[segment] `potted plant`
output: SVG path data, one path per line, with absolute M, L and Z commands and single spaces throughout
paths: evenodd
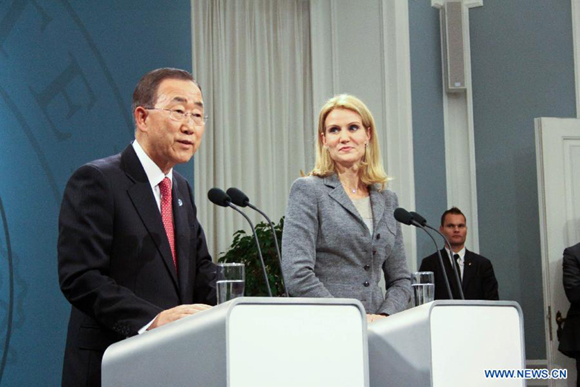
M 252 234 L 248 234 L 243 230 L 238 230 L 233 235 L 234 239 L 228 250 L 220 255 L 218 262 L 223 263 L 244 263 L 245 267 L 245 296 L 268 296 L 267 288 L 265 282 L 258 252 L 254 238 Z M 273 296 L 284 296 L 284 291 L 281 270 L 271 229 L 267 222 L 262 222 L 255 225 L 256 234 L 260 242 L 260 247 L 268 275 L 268 278 Z M 281 245 L 284 217 L 282 217 L 278 224 L 273 224 L 279 247 Z

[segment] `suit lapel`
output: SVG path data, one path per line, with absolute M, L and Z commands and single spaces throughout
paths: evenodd
M 465 294 L 465 290 L 466 290 L 469 283 L 474 276 L 475 274 L 475 267 L 473 264 L 472 253 L 466 249 L 464 260 L 463 282 L 462 285 Z
M 122 152 L 122 163 L 126 173 L 135 184 L 127 190 L 129 196 L 136 210 L 149 233 L 163 259 L 177 289 L 178 286 L 176 272 L 167 236 L 162 222 L 161 215 L 158 208 L 146 174 L 132 146 L 131 144 Z
M 371 205 L 373 216 L 373 229 L 375 233 L 378 228 L 378 224 L 380 220 L 381 220 L 386 209 L 385 203 L 385 199 L 381 193 L 377 189 L 374 185 L 369 188 L 370 194 Z M 393 208 L 391 212 L 395 210 Z
M 329 192 L 329 196 L 336 201 L 361 223 L 366 227 L 366 225 L 363 220 L 358 211 L 344 190 L 336 174 L 334 174 L 323 178 L 324 184 L 329 187 L 334 188 Z
M 442 249 L 441 252 L 442 258 L 444 262 L 445 269 L 452 291 L 454 299 L 460 299 L 459 292 L 456 281 L 456 279 L 453 267 L 451 264 L 450 258 L 445 249 Z
M 182 300 L 184 300 L 185 293 L 187 290 L 187 282 L 189 278 L 189 266 L 190 262 L 188 258 L 189 257 L 190 239 L 190 228 L 187 222 L 187 216 L 184 204 L 186 199 L 182 197 L 180 187 L 174 171 L 172 194 L 173 202 L 173 211 L 175 230 L 176 251 L 178 266 L 178 275 L 180 294 Z

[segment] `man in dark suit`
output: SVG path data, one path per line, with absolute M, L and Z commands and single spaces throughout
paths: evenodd
M 576 359 L 577 376 L 577 386 L 580 386 L 580 243 L 565 249 L 563 255 L 563 284 L 566 295 L 571 304 L 567 314 L 563 329 L 560 338 L 559 351 L 569 357 Z
M 455 259 L 458 267 L 463 292 L 466 299 L 475 300 L 499 300 L 498 285 L 490 260 L 470 251 L 465 248 L 467 229 L 465 216 L 458 208 L 454 207 L 444 212 L 441 218 L 440 230 L 448 239 L 452 248 L 452 252 L 445 248 L 441 250 L 443 261 L 454 299 L 461 299 L 455 279 L 451 259 Z M 435 281 L 435 299 L 449 299 L 438 257 L 436 253 L 423 259 L 419 271 L 434 271 Z
M 215 268 L 207 249 L 204 233 L 197 219 L 190 184 L 172 168 L 176 165 L 189 161 L 199 147 L 205 127 L 204 105 L 200 88 L 189 72 L 175 69 L 159 69 L 146 74 L 135 88 L 132 105 L 135 124 L 135 141 L 120 154 L 86 164 L 74 173 L 66 186 L 59 219 L 58 266 L 61 290 L 72 305 L 63 368 L 63 386 L 100 386 L 101 359 L 106 348 L 116 342 L 204 310 L 215 304 Z

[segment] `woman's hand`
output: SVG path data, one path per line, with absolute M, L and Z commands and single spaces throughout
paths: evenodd
M 368 314 L 366 315 L 367 321 L 367 323 L 371 323 L 378 320 L 383 319 L 387 317 L 386 315 L 372 314 Z

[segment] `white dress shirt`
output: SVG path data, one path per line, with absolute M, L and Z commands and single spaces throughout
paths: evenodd
M 159 185 L 164 178 L 168 177 L 172 184 L 172 173 L 173 169 L 172 168 L 166 176 L 153 160 L 148 156 L 140 145 L 137 140 L 134 140 L 132 144 L 135 151 L 140 162 L 144 169 L 153 192 L 159 210 L 160 212 L 161 196 Z
M 459 255 L 459 260 L 458 258 L 457 263 L 459 267 L 460 274 L 460 278 L 463 279 L 464 268 L 465 262 L 465 256 L 466 250 L 464 246 L 460 251 L 456 253 L 451 251 L 446 248 L 445 249 L 447 253 L 451 263 L 451 264 L 453 268 L 454 255 L 457 254 Z
M 161 211 L 160 204 L 161 206 L 161 194 L 159 185 L 164 178 L 168 177 L 172 184 L 172 173 L 173 169 L 172 168 L 166 176 L 157 165 L 145 152 L 139 144 L 137 140 L 134 140 L 132 145 L 140 162 L 144 169 L 153 192 L 159 211 Z M 155 318 L 139 330 L 137 334 L 141 334 L 145 332 L 153 322 L 157 316 Z

